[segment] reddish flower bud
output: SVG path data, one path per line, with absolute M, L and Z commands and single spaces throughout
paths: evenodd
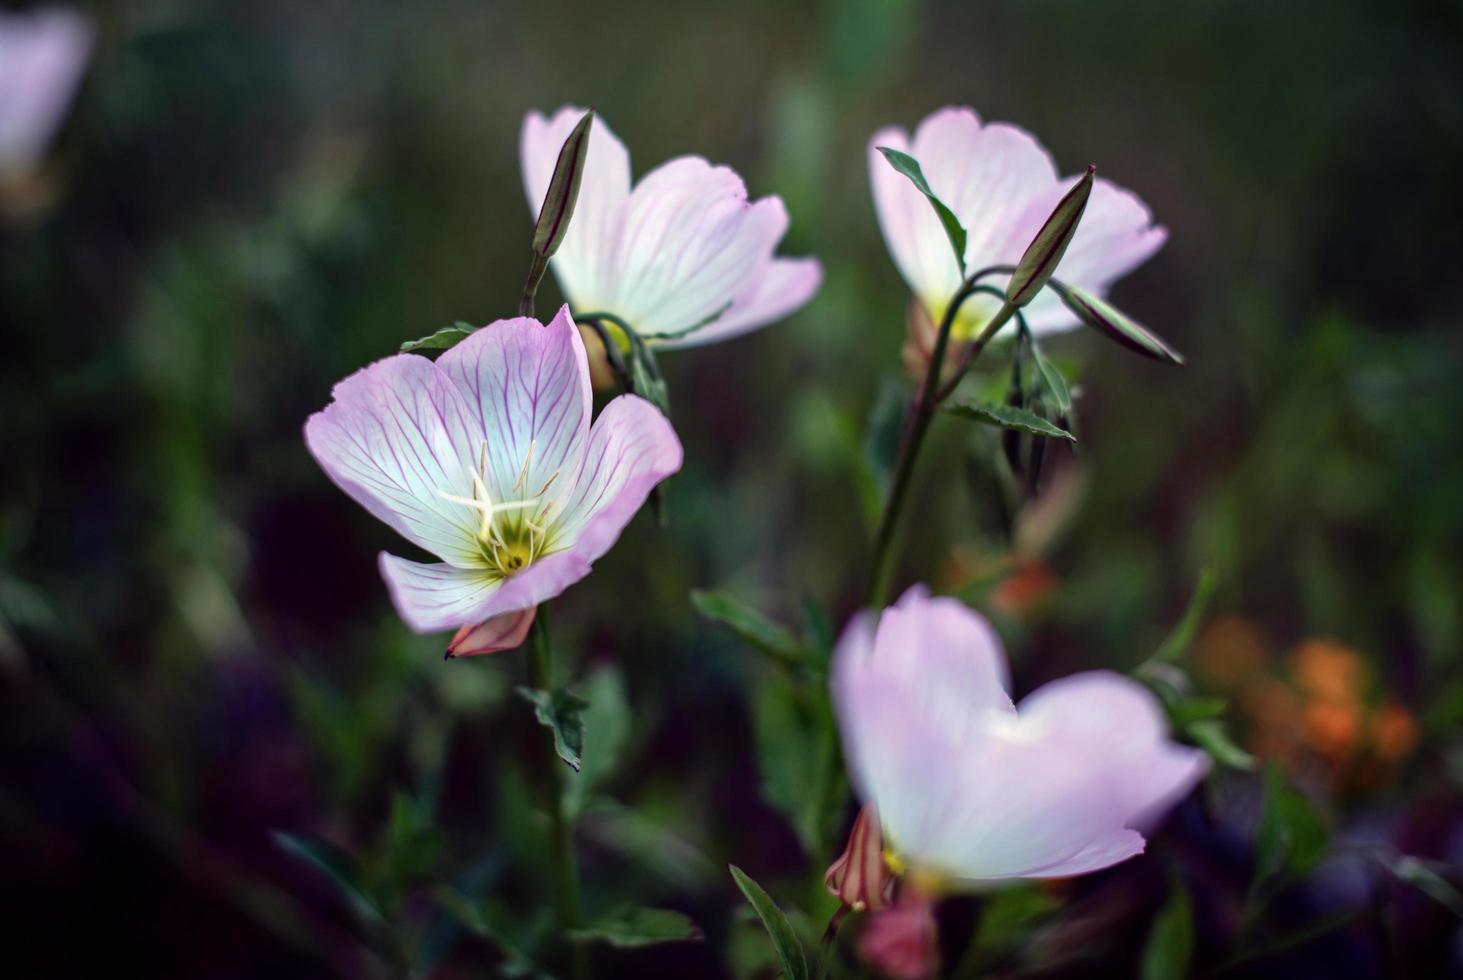
M 907 883 L 901 887 L 897 905 L 874 912 L 868 919 L 857 940 L 857 950 L 862 961 L 882 975 L 898 980 L 925 980 L 936 975 L 938 967 L 937 925 L 934 913 L 934 904 L 930 897 L 912 888 Z
M 535 618 L 537 606 L 502 614 L 477 625 L 464 625 L 456 632 L 447 648 L 446 659 L 493 653 L 516 648 L 523 643 Z
M 878 909 L 887 906 L 894 879 L 885 862 L 881 830 L 877 813 L 872 805 L 866 805 L 860 812 L 854 823 L 846 850 L 829 868 L 825 875 L 825 886 L 830 893 L 855 910 Z

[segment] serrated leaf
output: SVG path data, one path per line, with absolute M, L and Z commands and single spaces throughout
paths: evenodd
M 784 913 L 760 886 L 735 865 L 729 865 L 729 870 L 734 880 L 760 919 L 771 940 L 784 976 L 788 980 L 808 980 L 809 974 L 805 954 L 794 930 Z
M 400 345 L 400 351 L 406 353 L 429 350 L 442 351 L 449 350 L 480 328 L 459 320 L 451 326 L 442 328 L 427 336 L 404 342 Z
M 1069 432 L 1030 410 L 1008 405 L 991 405 L 971 403 L 964 403 L 951 406 L 945 410 L 952 414 L 986 424 L 1032 435 L 1050 438 L 1059 438 L 1075 442 L 1075 437 Z
M 965 256 L 967 232 L 953 212 L 931 189 L 917 160 L 908 154 L 886 147 L 877 147 L 879 151 L 896 171 L 904 175 L 931 204 L 947 235 L 962 275 L 965 271 Z
M 1183 980 L 1188 977 L 1194 942 L 1194 931 L 1191 902 L 1186 888 L 1175 879 L 1168 900 L 1153 920 L 1141 961 L 1141 980 Z
M 1265 793 L 1256 839 L 1257 856 L 1256 867 L 1256 880 L 1265 880 L 1283 871 L 1298 875 L 1306 872 L 1318 862 L 1323 854 L 1328 836 L 1324 822 L 1309 799 L 1286 784 L 1284 773 L 1273 764 L 1266 770 Z
M 1097 330 L 1121 345 L 1145 356 L 1172 364 L 1183 365 L 1184 358 L 1150 330 L 1098 297 L 1078 287 L 1052 281 L 1053 285 L 1063 302 L 1084 324 Z
M 550 182 L 536 221 L 532 245 L 534 252 L 545 259 L 554 255 L 566 234 L 576 205 L 589 146 L 590 131 L 595 113 L 591 109 L 580 120 L 561 147 Z
M 272 836 L 280 848 L 324 873 L 336 887 L 361 919 L 373 925 L 382 925 L 384 921 L 381 911 L 367 894 L 362 883 L 364 876 L 358 859 L 348 851 L 328 841 L 310 836 L 275 831 Z
M 652 908 L 625 908 L 609 913 L 586 926 L 569 931 L 571 938 L 579 942 L 603 942 L 617 948 L 638 948 L 670 942 L 693 941 L 704 939 L 704 934 L 694 921 L 676 911 Z
M 1096 168 L 1090 165 L 1082 178 L 1064 195 L 1023 254 L 1007 287 L 1008 304 L 1019 309 L 1031 302 L 1052 277 L 1078 227 L 1092 190 Z
M 583 810 L 591 792 L 606 781 L 614 772 L 621 753 L 630 734 L 631 716 L 622 675 L 616 667 L 602 667 L 595 671 L 577 688 L 588 703 L 582 714 L 584 741 L 579 772 L 566 780 L 564 795 L 566 814 L 571 820 Z
M 582 697 L 562 688 L 550 692 L 518 685 L 514 690 L 534 706 L 536 719 L 552 733 L 555 751 L 562 760 L 577 772 L 581 769 L 584 738 L 583 714 L 589 703 Z
M 701 615 L 727 627 L 752 646 L 784 664 L 795 666 L 805 665 L 809 659 L 807 651 L 790 631 L 773 621 L 751 606 L 724 592 L 695 590 L 691 594 L 692 604 Z
M 1034 356 L 1035 363 L 1042 390 L 1050 395 L 1053 407 L 1058 415 L 1065 416 L 1070 413 L 1072 405 L 1070 388 L 1062 372 L 1053 364 L 1033 344 L 1031 351 Z
M 1227 767 L 1240 770 L 1252 770 L 1256 764 L 1255 758 L 1232 741 L 1222 724 L 1213 720 L 1193 722 L 1186 728 L 1186 734 L 1216 762 Z

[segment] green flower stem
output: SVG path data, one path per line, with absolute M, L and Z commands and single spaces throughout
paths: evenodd
M 972 294 L 989 289 L 978 284 L 978 280 L 987 275 L 1008 271 L 1010 267 L 989 267 L 967 277 L 952 297 L 944 312 L 921 391 L 913 403 L 911 414 L 902 439 L 892 484 L 875 540 L 873 567 L 865 600 L 866 608 L 880 609 L 886 601 L 892 567 L 893 539 L 908 493 L 915 465 L 935 410 L 992 337 L 1016 312 L 1016 308 L 1006 302 L 967 350 L 951 383 L 942 388 L 940 380 L 950 336 L 959 309 Z
M 550 848 L 559 931 L 570 952 L 573 976 L 578 980 L 588 976 L 585 949 L 570 938 L 570 932 L 581 924 L 581 910 L 571 824 L 564 809 L 564 763 L 558 758 L 551 737 L 544 743 L 546 750 L 541 764 L 547 773 L 548 812 L 550 820 Z M 547 605 L 539 605 L 531 631 L 528 663 L 530 686 L 540 690 L 553 690 L 552 665 Z

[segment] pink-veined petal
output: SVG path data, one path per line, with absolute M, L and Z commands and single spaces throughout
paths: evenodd
M 569 229 L 551 265 L 566 295 L 583 311 L 598 307 L 611 297 L 614 286 L 621 221 L 631 190 L 629 151 L 600 116 L 592 124 L 579 195 Z M 528 113 L 521 128 L 520 155 L 524 182 L 532 215 L 536 217 L 541 207 L 562 145 L 587 110 L 565 105 L 549 119 L 537 112 Z
M 670 349 L 691 347 L 733 338 L 773 323 L 795 312 L 809 301 L 821 285 L 823 276 L 821 264 L 815 258 L 773 258 L 723 315 L 682 339 L 662 341 L 658 345 Z
M 589 427 L 591 396 L 587 357 L 580 335 L 564 306 L 547 326 L 531 318 L 502 319 L 478 330 L 440 357 L 436 366 L 457 385 L 485 436 L 489 488 L 495 501 L 527 499 L 549 484 L 569 479 L 579 467 Z M 483 460 L 482 445 L 473 446 L 472 459 L 475 466 Z
M 379 557 L 379 567 L 399 616 L 414 631 L 421 634 L 444 631 L 490 618 L 494 613 L 488 610 L 489 601 L 499 589 L 501 582 L 483 568 L 458 568 L 444 563 L 428 564 L 408 560 L 383 552 Z
M 788 220 L 781 200 L 771 196 L 749 204 L 742 179 L 728 167 L 713 166 L 702 158 L 689 156 L 674 159 L 648 173 L 635 187 L 624 216 L 616 293 L 611 309 L 646 336 L 674 333 L 691 327 L 724 310 L 744 292 L 786 231 Z
M 476 419 L 454 384 L 426 358 L 403 353 L 377 362 L 336 384 L 331 405 L 308 418 L 304 431 L 308 448 L 331 479 L 360 504 L 407 539 L 457 567 L 470 568 L 480 564 L 475 519 L 469 509 L 445 499 L 444 495 L 470 496 L 473 490 L 469 464 L 481 439 Z
M 620 395 L 602 409 L 590 432 L 582 469 L 560 498 L 561 509 L 554 528 L 555 537 L 571 543 L 567 547 L 589 564 L 604 554 L 637 512 L 655 485 L 680 469 L 683 458 L 682 446 L 668 420 L 648 401 L 633 395 Z

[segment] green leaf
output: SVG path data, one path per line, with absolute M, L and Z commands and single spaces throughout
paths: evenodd
M 1188 604 L 1178 622 L 1153 655 L 1152 659 L 1161 662 L 1171 662 L 1183 656 L 1191 647 L 1194 635 L 1208 607 L 1217 583 L 1217 577 L 1212 568 L 1207 567 L 1201 570 L 1198 582 Z
M 429 350 L 444 351 L 455 346 L 479 328 L 459 320 L 451 326 L 442 328 L 427 336 L 404 342 L 400 345 L 400 351 L 407 353 Z
M 519 686 L 514 689 L 520 696 L 534 705 L 536 720 L 552 732 L 555 751 L 563 761 L 576 771 L 581 769 L 581 757 L 584 741 L 583 714 L 589 703 L 585 699 L 563 688 L 551 691 Z
M 1403 855 L 1384 863 L 1397 878 L 1413 886 L 1444 906 L 1456 917 L 1463 921 L 1463 896 L 1455 886 L 1431 867 L 1429 863 L 1413 856 Z
M 808 639 L 808 648 L 817 655 L 818 661 L 826 663 L 831 655 L 835 640 L 835 633 L 827 614 L 818 602 L 810 596 L 804 596 L 802 603 L 806 635 Z
M 990 405 L 971 403 L 963 403 L 946 408 L 949 413 L 983 423 L 1037 436 L 1066 439 L 1075 443 L 1075 438 L 1071 433 L 1033 412 L 1026 409 L 1004 405 Z
M 1059 264 L 1078 227 L 1092 190 L 1096 168 L 1090 165 L 1084 175 L 1058 203 L 1021 258 L 1007 288 L 1008 303 L 1017 309 L 1026 306 L 1047 283 Z
M 665 416 L 669 417 L 670 411 L 667 387 L 647 346 L 642 343 L 632 346 L 630 370 L 634 393 L 652 402 Z
M 595 113 L 591 110 L 584 115 L 561 147 L 550 183 L 537 218 L 532 246 L 535 253 L 545 259 L 553 256 L 565 237 L 576 205 L 589 146 L 590 131 Z
M 1256 880 L 1265 880 L 1285 870 L 1296 875 L 1305 873 L 1320 860 L 1326 846 L 1328 834 L 1322 818 L 1309 799 L 1286 784 L 1285 776 L 1277 766 L 1272 765 L 1266 770 L 1264 800 L 1257 833 Z
M 475 900 L 453 889 L 444 887 L 435 890 L 433 894 L 441 908 L 455 921 L 470 932 L 490 941 L 503 954 L 504 960 L 499 969 L 502 976 L 545 976 L 514 937 L 514 929 L 504 909 L 494 903 Z
M 1141 980 L 1183 980 L 1188 977 L 1194 942 L 1194 931 L 1191 903 L 1188 892 L 1181 882 L 1175 878 L 1168 901 L 1155 917 L 1144 949 L 1141 964 Z
M 614 772 L 631 729 L 631 713 L 626 698 L 623 677 L 617 668 L 610 666 L 597 669 L 577 688 L 589 705 L 583 710 L 582 723 L 584 741 L 580 768 L 577 774 L 567 778 L 564 789 L 565 809 L 570 820 L 582 812 L 591 792 L 605 782 Z
M 836 753 L 824 740 L 832 737 L 832 720 L 825 695 L 810 696 L 806 686 L 775 678 L 775 682 L 759 684 L 753 689 L 752 712 L 753 732 L 762 794 L 767 803 L 786 817 L 807 853 L 817 853 L 826 845 L 827 811 L 819 804 L 839 773 Z
M 323 872 L 347 900 L 360 919 L 373 925 L 384 925 L 384 918 L 376 904 L 367 894 L 362 883 L 364 878 L 358 859 L 348 851 L 330 842 L 314 837 L 275 831 L 272 836 L 281 849 Z
M 1061 371 L 1044 356 L 1034 344 L 1031 348 L 1042 389 L 1050 395 L 1053 407 L 1058 415 L 1065 416 L 1070 413 L 1072 405 L 1069 385 Z
M 919 192 L 928 199 L 935 211 L 948 237 L 962 275 L 965 271 L 965 253 L 967 237 L 966 231 L 952 211 L 930 188 L 917 160 L 905 153 L 886 147 L 877 147 L 879 151 L 894 169 L 910 180 Z
M 729 870 L 739 888 L 752 906 L 769 935 L 786 980 L 808 980 L 809 974 L 806 958 L 802 946 L 786 916 L 761 887 L 735 865 L 729 865 Z
M 1257 765 L 1254 757 L 1232 741 L 1221 722 L 1213 720 L 1195 722 L 1187 726 L 1186 734 L 1216 762 L 1230 768 L 1242 770 L 1251 770 Z
M 1178 701 L 1167 705 L 1170 724 L 1174 728 L 1182 730 L 1191 727 L 1194 723 L 1217 719 L 1223 716 L 1228 703 L 1225 698 L 1211 697 L 1196 697 Z
M 1057 909 L 1062 903 L 1050 893 L 1034 885 L 1023 885 L 995 892 L 987 898 L 980 917 L 978 930 L 974 941 L 976 949 L 986 950 L 1017 942 L 1027 936 L 1036 922 Z
M 1051 284 L 1067 307 L 1085 323 L 1121 345 L 1145 356 L 1172 364 L 1183 365 L 1184 358 L 1148 329 L 1104 301 L 1082 289 L 1053 280 Z
M 691 594 L 692 604 L 702 616 L 729 628 L 750 645 L 785 665 L 802 666 L 809 662 L 808 652 L 790 631 L 766 617 L 754 608 L 724 592 L 694 590 Z
M 581 942 L 604 942 L 616 948 L 637 948 L 669 942 L 700 940 L 704 938 L 702 931 L 691 919 L 676 911 L 652 908 L 624 908 L 609 913 L 587 926 L 569 931 L 572 939 Z

